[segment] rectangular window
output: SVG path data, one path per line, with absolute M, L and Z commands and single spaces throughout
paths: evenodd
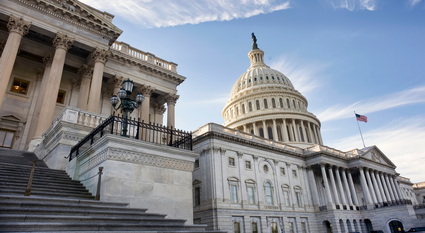
M 280 170 L 280 174 L 281 176 L 285 176 L 286 173 L 285 168 L 281 167 Z
M 302 197 L 301 192 L 296 192 L 295 195 L 296 193 L 297 203 L 298 207 L 302 207 L 303 205 L 302 201 Z
M 257 222 L 252 222 L 252 233 L 258 233 L 258 226 Z
M 2 130 L 0 130 L 0 147 L 5 148 L 12 148 L 14 135 L 14 132 Z
M 59 90 L 57 97 L 56 103 L 62 104 L 66 103 L 65 102 L 66 91 L 62 90 Z
M 278 233 L 278 226 L 276 222 L 272 222 L 271 225 L 271 227 L 272 233 Z
M 290 233 L 294 233 L 294 226 L 293 222 L 289 222 L 289 231 Z
M 284 190 L 283 192 L 284 200 L 284 205 L 288 207 L 290 206 L 290 201 L 289 192 L 288 190 Z
M 241 233 L 240 227 L 240 223 L 238 222 L 234 222 L 234 233 Z
M 229 165 L 231 166 L 235 166 L 235 159 L 231 157 L 229 157 Z
M 302 233 L 307 233 L 306 223 L 305 222 L 301 222 L 301 227 Z
M 292 170 L 292 174 L 293 178 L 297 178 L 297 171 L 296 170 Z
M 195 192 L 194 195 L 194 202 L 195 206 L 199 206 L 201 202 L 201 189 L 200 187 L 196 187 L 194 191 Z
M 237 185 L 230 185 L 231 197 L 231 203 L 238 203 L 237 187 Z
M 251 169 L 251 161 L 245 161 L 246 170 L 247 169 Z
M 11 92 L 17 93 L 21 94 L 26 95 L 28 94 L 28 90 L 30 82 L 21 79 L 15 78 L 13 79 L 12 85 L 10 89 Z
M 254 188 L 252 187 L 247 187 L 248 201 L 249 204 L 255 204 Z

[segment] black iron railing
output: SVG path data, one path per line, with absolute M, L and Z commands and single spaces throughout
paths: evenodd
M 148 124 L 135 119 L 126 119 L 119 116 L 110 116 L 89 134 L 73 147 L 71 149 L 69 160 L 71 160 L 76 157 L 104 135 L 109 134 L 121 135 L 121 129 L 126 123 L 128 128 L 127 135 L 128 138 L 136 139 L 149 142 L 183 149 L 188 150 L 192 150 L 192 133 L 180 130 L 173 129 L 172 127 L 161 126 L 161 125 Z

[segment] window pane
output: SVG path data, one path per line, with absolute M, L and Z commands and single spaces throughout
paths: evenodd
M 0 147 L 11 148 L 13 143 L 14 133 L 12 132 L 0 130 Z
M 252 233 L 258 233 L 258 226 L 256 222 L 252 222 Z
M 278 233 L 278 227 L 276 222 L 273 222 L 271 223 L 272 233 Z
M 240 223 L 238 222 L 234 222 L 234 233 L 240 233 L 241 232 L 240 229 Z
M 238 203 L 237 188 L 237 187 L 238 186 L 234 185 L 229 186 L 231 187 L 231 202 L 234 203 Z
M 248 200 L 249 204 L 255 204 L 254 191 L 253 187 L 248 187 L 247 191 L 248 193 Z

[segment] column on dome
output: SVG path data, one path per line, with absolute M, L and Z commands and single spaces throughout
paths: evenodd
M 359 167 L 360 176 L 360 180 L 361 184 L 365 199 L 366 203 L 367 204 L 371 204 L 373 203 L 370 195 L 369 189 L 367 185 L 363 167 Z
M 273 140 L 278 141 L 279 141 L 278 135 L 277 132 L 277 128 L 276 119 L 271 120 L 273 121 L 272 134 L 273 132 Z
M 17 55 L 20 44 L 23 36 L 27 34 L 31 25 L 31 22 L 25 21 L 21 18 L 16 17 L 11 15 L 8 22 L 7 26 L 9 33 L 7 40 L 0 58 L 0 107 L 2 106 L 3 102 L 9 82 L 12 72 Z
M 94 113 L 98 113 L 100 112 L 101 102 L 101 94 L 103 74 L 105 64 L 110 54 L 110 51 L 98 48 L 97 47 L 93 53 L 92 52 L 92 57 L 94 61 L 93 75 L 91 83 L 88 103 L 87 110 Z
M 56 103 L 57 95 L 59 91 L 67 50 L 70 48 L 74 41 L 74 39 L 67 36 L 61 33 L 57 33 L 53 41 L 53 45 L 56 47 L 51 67 L 49 74 L 46 79 L 42 81 L 42 90 L 46 90 L 40 96 L 42 105 L 40 107 L 40 111 L 38 121 L 36 127 L 35 136 L 38 137 L 42 135 L 50 126 L 53 120 Z
M 315 138 L 312 131 L 311 126 L 311 122 L 307 122 L 307 126 L 309 134 L 310 142 L 316 144 L 317 144 L 317 141 L 316 143 Z
M 366 177 L 368 186 L 369 189 L 371 194 L 372 200 L 374 204 L 378 203 L 377 200 L 375 191 L 370 177 L 369 169 L 367 168 L 365 172 Z
M 323 145 L 322 137 L 321 136 L 320 129 L 318 125 L 316 125 L 316 133 L 317 131 L 318 138 L 320 145 Z
M 287 127 L 286 120 L 284 117 L 282 120 L 282 128 L 281 128 L 283 140 L 285 142 L 289 142 Z
M 265 120 L 262 121 L 263 128 L 263 132 L 264 138 L 269 139 L 268 131 L 267 128 Z
M 252 125 L 253 129 L 253 133 L 255 136 L 259 136 L 258 130 L 256 124 L 256 122 L 253 122 Z
M 322 176 L 325 187 L 326 195 L 326 197 L 328 204 L 333 204 L 333 200 L 332 198 L 331 191 L 328 180 L 324 164 L 320 164 Z
M 377 202 L 381 204 L 382 202 L 383 204 L 383 201 L 379 187 L 379 186 L 376 179 L 375 175 L 375 171 L 371 169 L 370 174 L 372 181 L 374 189 L 376 194 L 377 200 Z
M 313 122 L 312 124 L 312 129 L 314 137 L 316 144 L 320 144 L 320 140 L 319 142 L 317 131 L 316 126 Z
M 246 124 L 243 124 L 243 132 L 245 133 L 249 133 L 247 132 L 247 128 Z
M 348 180 L 350 189 L 352 196 L 353 202 L 355 205 L 359 205 L 359 203 L 356 191 L 355 189 L 353 180 L 350 170 L 347 170 Z
M 341 201 L 343 205 L 347 205 L 348 204 L 346 199 L 345 194 L 344 188 L 342 184 L 339 168 L 337 166 L 335 169 L 335 173 L 338 186 L 340 195 L 341 195 Z
M 139 108 L 139 113 L 140 117 L 143 122 L 148 123 L 150 122 L 149 116 L 150 112 L 150 98 L 154 90 L 154 88 L 148 85 L 142 85 L 140 89 L 140 93 L 144 96 L 144 100 Z
M 329 176 L 331 183 L 332 190 L 334 195 L 335 200 L 335 204 L 339 205 L 341 204 L 340 201 L 337 190 L 335 179 L 333 173 L 333 167 L 331 164 L 328 169 Z
M 301 141 L 306 142 L 308 143 L 308 138 L 305 127 L 304 122 L 303 120 L 300 120 L 300 123 L 304 139 L 304 140 Z
M 167 105 L 167 111 L 168 109 L 167 116 L 167 126 L 175 128 L 175 104 L 179 97 L 179 95 L 169 93 L 165 99 L 166 99 Z
M 90 86 L 91 78 L 92 78 L 93 68 L 85 64 L 79 69 L 78 73 L 81 75 L 80 89 L 79 93 L 77 106 L 78 108 L 83 110 L 87 110 L 87 107 L 89 95 Z

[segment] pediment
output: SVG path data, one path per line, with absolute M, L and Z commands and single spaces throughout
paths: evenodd
M 363 152 L 361 156 L 363 158 L 371 160 L 377 163 L 379 163 L 387 166 L 391 166 L 395 167 L 394 163 L 377 147 L 375 146 L 370 146 L 372 147 L 368 147 L 361 150 Z
M 21 119 L 13 115 L 3 115 L 5 116 L 0 116 L 0 121 L 4 121 L 17 122 L 21 122 Z
M 122 32 L 122 30 L 115 26 L 112 22 L 114 16 L 106 12 L 100 11 L 94 8 L 76 0 L 19 0 L 22 2 L 37 9 L 55 16 L 66 20 L 68 22 L 74 23 L 80 27 L 84 27 L 92 31 L 94 31 L 105 36 L 110 39 L 111 44 L 115 41 Z

